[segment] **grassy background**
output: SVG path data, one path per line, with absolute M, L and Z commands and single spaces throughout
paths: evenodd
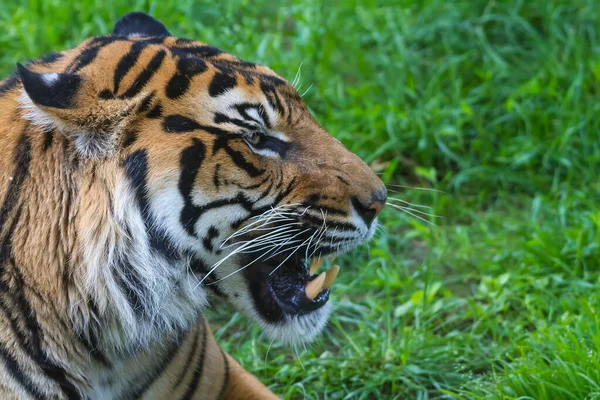
M 380 219 L 386 229 L 372 243 L 341 260 L 342 270 L 332 296 L 337 308 L 323 339 L 296 355 L 292 349 L 269 343 L 248 320 L 221 309 L 213 319 L 220 327 L 217 333 L 223 346 L 282 397 L 317 399 L 600 399 L 600 282 L 598 273 L 600 249 L 600 4 L 592 0 L 455 0 L 328 2 L 308 0 L 290 2 L 256 1 L 222 2 L 185 0 L 153 2 L 82 0 L 70 4 L 58 0 L 4 1 L 0 11 L 0 72 L 8 74 L 16 62 L 74 45 L 87 36 L 108 33 L 118 17 L 131 10 L 145 10 L 161 19 L 174 34 L 202 40 L 249 60 L 267 64 L 291 81 L 301 65 L 303 89 L 311 87 L 304 97 L 321 124 L 380 171 L 397 199 L 432 207 L 420 210 L 442 216 L 432 226 L 388 206 Z M 433 188 L 443 192 L 407 189 L 397 185 Z

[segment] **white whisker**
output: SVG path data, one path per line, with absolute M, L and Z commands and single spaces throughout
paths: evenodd
M 427 223 L 428 224 L 435 226 L 437 226 L 436 224 L 411 212 L 406 209 L 406 208 L 399 206 L 391 204 L 389 205 L 416 218 Z
M 303 97 L 309 92 L 309 90 L 313 87 L 314 83 L 311 83 L 309 86 L 300 96 Z
M 296 87 L 300 81 L 301 75 L 301 69 L 303 65 L 303 62 L 301 62 L 299 66 L 295 76 L 291 84 L 292 86 L 298 90 L 298 88 Z
M 285 232 L 289 227 L 298 225 L 302 225 L 302 224 L 298 222 L 294 222 L 292 223 L 287 224 L 279 226 L 277 226 L 274 230 L 273 228 L 269 229 L 259 229 L 261 230 L 265 230 L 269 232 L 268 234 L 271 235 L 275 235 L 281 232 Z M 229 248 L 240 244 L 241 243 L 247 243 L 263 236 L 260 235 L 255 237 L 251 239 L 244 241 L 235 242 L 224 247 L 224 243 L 219 247 L 221 248 Z M 254 232 L 256 231 L 251 231 Z
M 426 208 L 431 209 L 431 207 L 429 206 L 415 204 L 401 199 L 392 197 L 388 197 L 387 200 L 388 201 L 396 202 L 400 202 L 409 206 L 413 207 L 422 208 Z
M 440 190 L 431 188 L 413 187 L 396 184 L 388 184 L 387 186 L 403 188 L 405 189 L 418 190 L 429 191 L 441 193 L 445 193 L 445 192 Z
M 430 214 L 425 212 L 424 211 L 408 207 L 398 205 L 394 204 L 389 204 L 389 206 L 405 211 L 411 211 L 424 216 L 435 218 L 444 218 L 443 216 L 439 216 L 434 214 Z

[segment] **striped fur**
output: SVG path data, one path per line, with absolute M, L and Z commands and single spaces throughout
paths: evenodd
M 161 23 L 141 13 L 132 13 L 120 20 L 112 35 L 90 38 L 75 48 L 32 61 L 0 84 L 0 150 L 3 155 L 0 171 L 0 398 L 83 399 L 177 398 L 182 399 L 276 399 L 271 392 L 218 347 L 202 315 L 212 295 L 226 300 L 261 325 L 269 336 L 285 342 L 309 342 L 324 327 L 330 307 L 326 304 L 309 312 L 292 315 L 263 300 L 264 293 L 255 288 L 261 278 L 254 267 L 240 270 L 246 259 L 229 246 L 228 239 L 273 210 L 282 210 L 312 240 L 298 248 L 316 255 L 341 253 L 371 238 L 376 225 L 366 206 L 376 198 L 385 198 L 384 186 L 362 161 L 325 132 L 310 115 L 295 89 L 267 67 L 249 63 L 202 43 L 173 37 Z

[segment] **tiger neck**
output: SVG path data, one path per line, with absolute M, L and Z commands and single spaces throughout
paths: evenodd
M 156 236 L 150 237 L 136 198 L 137 193 L 119 161 L 104 162 L 99 166 L 77 159 L 68 140 L 57 131 L 47 131 L 23 121 L 19 129 L 5 130 L 0 137 L 0 145 L 8 147 L 15 143 L 12 159 L 8 158 L 0 176 L 6 184 L 3 189 L 4 202 L 0 214 L 0 225 L 3 246 L 0 251 L 3 264 L 11 264 L 3 270 L 19 279 L 14 286 L 19 287 L 39 320 L 59 320 L 63 330 L 60 335 L 40 333 L 50 341 L 53 336 L 81 341 L 85 345 L 72 344 L 81 350 L 83 360 L 92 350 L 107 354 L 125 354 L 146 346 L 161 338 L 186 329 L 199 319 L 206 302 L 204 291 L 193 277 L 185 273 L 191 261 L 170 246 L 170 254 L 157 254 Z M 62 343 L 48 343 L 49 347 L 59 348 Z

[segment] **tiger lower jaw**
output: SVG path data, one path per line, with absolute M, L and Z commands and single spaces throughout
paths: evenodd
M 283 257 L 258 262 L 243 271 L 248 293 L 246 304 L 238 304 L 238 308 L 246 308 L 246 313 L 259 323 L 268 337 L 277 341 L 290 344 L 309 343 L 320 333 L 326 324 L 331 310 L 329 299 L 331 287 L 339 270 L 339 265 L 332 266 L 328 271 L 318 272 L 324 260 L 316 258 L 311 261 L 297 258 L 293 255 L 287 259 Z

